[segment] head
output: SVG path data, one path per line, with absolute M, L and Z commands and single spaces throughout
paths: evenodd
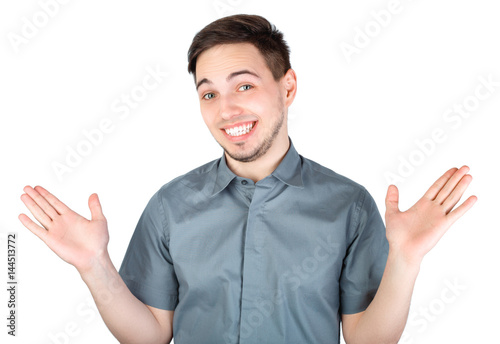
M 290 60 L 290 50 L 283 37 L 283 34 L 273 25 L 263 17 L 256 15 L 233 15 L 216 20 L 208 25 L 195 36 L 188 52 L 188 72 L 192 74 L 196 82 L 196 67 L 198 57 L 205 51 L 218 45 L 226 44 L 249 43 L 255 46 L 263 56 L 276 81 L 280 80 L 291 67 Z
M 219 19 L 202 29 L 194 38 L 188 54 L 188 71 L 193 74 L 199 97 L 201 112 L 204 120 L 215 139 L 223 148 L 229 157 L 241 162 L 249 162 L 254 161 L 270 152 L 277 141 L 288 146 L 287 117 L 287 110 L 294 98 L 296 89 L 296 77 L 289 60 L 289 49 L 280 32 L 264 18 L 254 15 L 236 15 Z

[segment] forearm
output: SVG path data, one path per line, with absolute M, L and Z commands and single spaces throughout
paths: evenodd
M 169 343 L 172 337 L 172 329 L 162 329 L 160 325 L 148 307 L 134 296 L 130 291 L 112 263 L 110 258 L 106 251 L 100 258 L 95 260 L 90 271 L 80 272 L 82 278 L 89 288 L 99 311 L 106 325 L 119 342 L 123 344 L 142 343 L 140 344 L 155 343 Z
M 390 250 L 387 262 L 379 288 L 374 298 L 359 320 L 354 329 L 352 338 L 347 344 L 382 344 L 397 343 L 403 332 L 408 316 L 410 304 L 414 286 L 420 267 L 420 262 L 415 262 L 409 263 L 400 258 L 401 256 Z

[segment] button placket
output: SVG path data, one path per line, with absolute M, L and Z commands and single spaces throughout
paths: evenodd
M 255 185 L 255 191 L 249 208 L 247 224 L 245 235 L 244 252 L 242 279 L 242 296 L 240 324 L 240 344 L 248 344 L 261 343 L 259 331 L 260 324 L 255 320 L 260 314 L 257 308 L 257 301 L 262 298 L 261 289 L 262 285 L 264 257 L 262 249 L 263 247 L 263 230 L 262 211 L 265 204 L 265 200 L 268 196 L 271 188 L 269 185 L 259 186 Z

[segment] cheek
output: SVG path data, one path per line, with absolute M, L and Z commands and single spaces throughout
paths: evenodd
M 272 94 L 263 96 L 262 94 L 251 97 L 253 98 L 248 102 L 249 106 L 248 109 L 262 119 L 266 124 L 268 126 L 278 118 L 283 110 L 283 105 L 280 101 L 279 94 Z
M 203 120 L 208 127 L 210 128 L 216 124 L 216 114 L 215 107 L 211 105 L 203 104 L 201 105 L 200 106 L 200 110 Z
M 256 93 L 246 99 L 247 109 L 254 113 L 256 115 L 260 117 L 266 117 L 275 112 L 279 104 L 277 96 L 269 95 L 265 95 L 261 93 L 258 94 Z

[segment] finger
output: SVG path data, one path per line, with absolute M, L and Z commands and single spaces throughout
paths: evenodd
M 89 198 L 88 204 L 91 212 L 91 216 L 92 220 L 100 220 L 104 219 L 104 216 L 102 212 L 102 208 L 97 194 L 93 193 Z
M 442 204 L 448 197 L 459 182 L 465 174 L 469 171 L 469 167 L 467 166 L 462 166 L 461 168 L 454 173 L 452 177 L 448 180 L 444 186 L 439 192 L 436 197 L 435 200 L 438 204 Z
M 452 224 L 462 216 L 475 204 L 477 200 L 477 196 L 471 196 L 458 207 L 447 215 L 447 216 L 450 220 Z
M 26 206 L 37 220 L 47 229 L 52 221 L 47 215 L 37 204 L 28 194 L 23 194 L 22 196 L 21 194 L 21 199 Z
M 452 168 L 449 170 L 438 179 L 428 190 L 423 196 L 430 200 L 434 200 L 439 192 L 450 178 L 458 169 L 456 168 Z
M 56 197 L 49 192 L 47 190 L 40 186 L 36 186 L 34 190 L 37 190 L 39 194 L 43 196 L 52 207 L 56 210 L 58 214 L 63 214 L 72 210 L 68 207 Z
M 453 190 L 446 200 L 444 201 L 442 205 L 445 209 L 445 213 L 448 214 L 459 201 L 465 191 L 472 180 L 472 176 L 468 174 L 464 175 L 458 184 Z
M 399 200 L 399 193 L 398 188 L 394 185 L 389 185 L 385 201 L 386 207 L 386 214 L 396 213 L 399 212 L 398 204 Z
M 34 189 L 30 186 L 26 186 L 23 190 L 25 191 L 25 193 L 29 195 L 35 202 L 47 215 L 51 220 L 55 219 L 58 214 L 57 213 L 53 207 L 47 202 L 47 200 Z
M 34 234 L 40 238 L 41 240 L 45 242 L 48 232 L 45 228 L 41 227 L 31 220 L 28 216 L 24 214 L 20 214 L 18 217 L 22 224 Z

